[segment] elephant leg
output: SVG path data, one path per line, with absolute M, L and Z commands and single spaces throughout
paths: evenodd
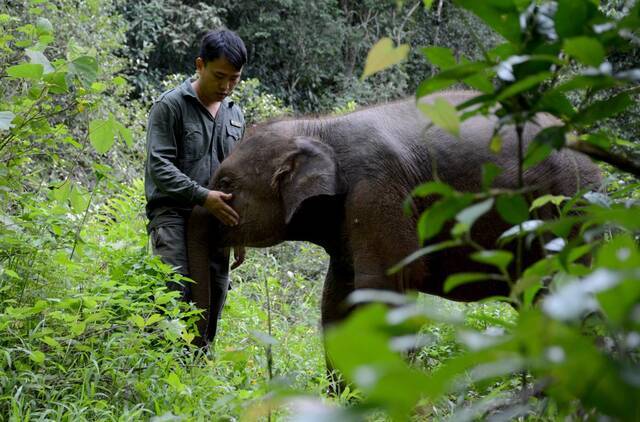
M 341 262 L 335 256 L 331 256 L 329 269 L 324 284 L 321 308 L 321 320 L 323 331 L 340 322 L 346 318 L 350 312 L 350 308 L 345 302 L 346 298 L 353 290 L 353 272 L 350 266 Z M 325 344 L 325 356 L 327 372 L 327 378 L 329 382 L 329 388 L 328 393 L 332 395 L 339 396 L 345 385 L 339 374 L 337 373 L 329 355 Z
M 353 255 L 354 289 L 378 289 L 402 292 L 409 290 L 420 290 L 420 285 L 428 276 L 425 260 L 418 260 L 406 266 L 394 274 L 388 274 L 387 271 L 407 256 L 419 248 L 415 225 L 415 219 L 404 214 L 402 210 L 402 200 L 401 189 L 393 186 L 385 186 L 386 195 L 380 195 L 381 188 L 369 182 L 361 182 L 347 202 L 345 223 L 348 227 L 347 231 L 350 235 L 349 242 Z

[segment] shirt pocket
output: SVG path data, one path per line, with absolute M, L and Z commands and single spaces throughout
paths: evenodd
M 231 151 L 237 142 L 239 141 L 242 134 L 242 129 L 229 124 L 226 128 L 226 135 L 224 153 L 225 157 L 228 156 Z
M 185 160 L 196 160 L 201 158 L 205 154 L 207 145 L 204 135 L 202 126 L 197 124 L 184 124 L 183 141 L 183 156 Z

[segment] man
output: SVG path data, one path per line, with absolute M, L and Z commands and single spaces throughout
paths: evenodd
M 202 38 L 199 55 L 195 61 L 199 78 L 193 81 L 188 79 L 180 86 L 164 93 L 155 101 L 150 111 L 147 130 L 147 156 L 145 174 L 146 211 L 149 222 L 147 228 L 150 235 L 154 253 L 184 276 L 189 276 L 186 242 L 186 221 L 194 205 L 201 205 L 211 212 L 223 224 L 236 225 L 240 217 L 228 203 L 233 195 L 204 188 L 217 167 L 243 135 L 245 126 L 242 111 L 228 97 L 240 79 L 242 69 L 247 60 L 247 53 L 243 41 L 232 31 L 223 29 L 209 32 Z M 206 337 L 213 339 L 229 285 L 229 251 L 217 250 L 210 258 L 211 280 L 209 325 Z M 191 300 L 190 285 L 171 283 L 169 287 L 180 291 L 185 302 Z M 243 262 L 245 255 L 244 248 L 235 248 L 233 269 Z M 201 335 L 205 335 L 201 326 Z

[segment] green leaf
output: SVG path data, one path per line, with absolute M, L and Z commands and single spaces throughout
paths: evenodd
M 416 197 L 421 197 L 423 198 L 434 194 L 438 194 L 442 196 L 451 196 L 454 192 L 453 188 L 447 184 L 442 182 L 431 181 L 419 185 L 412 190 L 411 196 Z
M 438 67 L 442 70 L 455 66 L 457 63 L 455 58 L 452 53 L 451 49 L 442 47 L 428 47 L 421 49 L 426 58 L 434 65 Z
M 8 130 L 15 126 L 11 123 L 15 117 L 15 114 L 9 111 L 0 111 L 0 130 Z
M 537 198 L 533 201 L 528 211 L 533 211 L 533 210 L 541 207 L 549 203 L 559 206 L 563 202 L 569 199 L 568 197 L 561 195 L 554 195 L 548 194 Z
M 620 93 L 614 97 L 594 102 L 584 109 L 579 111 L 573 118 L 572 121 L 575 125 L 587 126 L 591 125 L 603 119 L 615 116 L 634 104 L 634 102 L 627 93 Z
M 48 59 L 42 52 L 31 50 L 26 50 L 25 54 L 29 57 L 32 64 L 38 64 L 43 66 L 43 74 L 47 74 L 51 73 L 55 70 Z
M 41 80 L 44 70 L 44 65 L 40 64 L 25 63 L 9 67 L 7 70 L 7 74 L 12 77 L 19 78 L 37 80 Z
M 39 351 L 34 351 L 30 352 L 29 357 L 32 361 L 38 364 L 40 364 L 44 363 L 45 359 L 45 355 L 43 352 Z
M 85 332 L 86 326 L 86 321 L 79 321 L 71 324 L 70 330 L 73 335 L 78 336 Z
M 576 114 L 576 111 L 572 104 L 566 96 L 560 92 L 556 91 L 547 91 L 540 99 L 534 109 L 541 112 L 548 112 L 562 118 L 566 118 L 571 117 Z
M 126 127 L 122 124 L 120 122 L 114 121 L 116 131 L 119 137 L 123 139 L 128 146 L 131 147 L 133 146 L 133 136 L 131 130 Z
M 458 273 L 450 276 L 446 278 L 443 288 L 444 293 L 448 293 L 455 288 L 460 286 L 474 282 L 483 281 L 491 279 L 491 275 L 484 273 Z
M 507 267 L 513 259 L 513 253 L 503 250 L 485 250 L 483 251 L 479 251 L 472 254 L 471 257 L 474 261 L 486 264 L 495 266 L 503 272 L 506 272 Z
M 446 88 L 452 85 L 456 82 L 454 79 L 446 79 L 440 78 L 436 77 L 425 80 L 421 82 L 416 92 L 416 97 L 419 98 L 430 94 Z
M 68 92 L 68 87 L 66 79 L 67 72 L 63 71 L 58 71 L 50 73 L 44 75 L 43 80 L 49 85 L 49 89 L 52 93 L 57 94 L 62 94 Z
M 430 245 L 420 249 L 414 252 L 389 269 L 387 272 L 388 275 L 391 275 L 401 270 L 405 266 L 429 254 L 437 252 L 446 249 L 456 247 L 461 245 L 461 241 L 456 239 L 442 242 L 435 244 Z
M 116 134 L 116 122 L 111 118 L 104 120 L 98 119 L 90 121 L 89 130 L 89 138 L 92 145 L 93 145 L 97 152 L 102 154 L 108 151 L 114 143 Z
M 61 344 L 55 339 L 49 336 L 44 336 L 41 340 L 46 344 L 53 348 L 57 350 L 61 350 L 62 348 Z
M 567 54 L 573 57 L 582 63 L 589 66 L 597 67 L 605 60 L 605 51 L 603 46 L 597 39 L 583 36 L 579 37 L 571 38 L 565 40 L 564 45 L 564 49 Z
M 425 9 L 430 9 L 433 3 L 433 0 L 423 0 L 423 4 Z
M 430 208 L 423 212 L 418 221 L 417 225 L 419 240 L 421 244 L 426 240 L 436 236 L 441 230 L 446 221 L 453 218 L 457 213 L 471 203 L 473 199 L 472 195 L 464 195 L 462 196 L 454 196 L 441 199 L 431 206 Z
M 539 132 L 528 146 L 523 165 L 525 169 L 529 168 L 539 163 L 548 157 L 553 150 L 562 148 L 565 143 L 565 133 L 566 127 L 562 126 L 552 126 L 544 129 Z
M 149 316 L 145 322 L 145 326 L 149 326 L 154 324 L 164 319 L 160 314 L 151 314 L 153 315 Z
M 364 70 L 361 79 L 383 70 L 389 67 L 399 63 L 405 60 L 409 52 L 410 47 L 406 43 L 394 48 L 393 41 L 389 38 L 386 37 L 379 40 L 370 50 L 367 57 Z
M 186 387 L 181 381 L 179 377 L 175 372 L 171 372 L 165 379 L 166 383 L 178 392 L 183 392 L 186 388 Z
M 457 0 L 456 2 L 464 8 L 474 13 L 495 31 L 502 35 L 509 41 L 515 44 L 519 44 L 521 40 L 521 30 L 519 17 L 520 13 L 512 1 L 494 0 L 486 0 L 482 1 L 474 0 Z
M 436 125 L 457 137 L 460 135 L 460 120 L 456 108 L 443 98 L 436 98 L 433 104 L 418 103 L 418 108 Z
M 495 164 L 490 162 L 482 165 L 482 189 L 486 191 L 490 188 L 494 180 L 498 176 L 503 172 L 502 168 Z
M 65 180 L 61 185 L 54 187 L 50 192 L 50 197 L 60 203 L 65 203 L 69 198 L 72 187 L 72 183 L 68 180 Z
M 556 32 L 562 38 L 572 37 L 574 36 L 583 35 L 587 22 L 588 16 L 587 1 L 563 0 L 558 0 L 558 8 L 554 17 Z
M 260 331 L 254 330 L 250 330 L 251 335 L 258 343 L 264 345 L 262 346 L 277 345 L 279 341 L 272 336 L 266 333 Z
M 96 80 L 98 71 L 99 69 L 98 64 L 95 58 L 90 56 L 81 56 L 72 61 L 69 65 L 70 73 L 76 75 L 84 87 L 89 88 L 94 81 Z
M 522 195 L 500 195 L 497 199 L 496 204 L 496 208 L 503 220 L 511 224 L 518 224 L 528 219 L 529 215 L 528 211 L 529 207 L 526 201 Z
M 36 22 L 36 28 L 38 32 L 38 34 L 51 34 L 54 32 L 52 23 L 47 19 L 43 17 L 39 17 Z
M 84 193 L 81 191 L 79 186 L 74 186 L 71 190 L 69 198 L 72 206 L 73 211 L 77 214 L 81 213 L 85 211 L 89 202 L 89 197 L 88 193 Z
M 503 142 L 502 138 L 497 132 L 491 139 L 489 147 L 491 151 L 497 154 L 501 151 Z
M 602 245 L 597 254 L 597 267 L 609 268 L 619 270 L 633 270 L 640 267 L 640 252 L 636 243 L 631 235 L 627 234 L 621 234 L 616 236 L 610 241 Z
M 527 77 L 516 82 L 512 84 L 506 85 L 504 89 L 501 90 L 496 98 L 496 101 L 502 101 L 513 96 L 525 91 L 529 90 L 539 85 L 546 80 L 552 77 L 552 72 L 540 72 L 540 73 L 533 75 Z

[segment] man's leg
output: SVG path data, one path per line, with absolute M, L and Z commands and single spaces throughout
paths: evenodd
M 177 273 L 187 277 L 189 276 L 187 254 L 185 240 L 185 225 L 171 224 L 173 225 L 161 225 L 154 228 L 150 233 L 153 253 L 159 256 L 163 262 L 173 267 Z M 182 284 L 174 282 L 169 282 L 167 286 L 171 289 L 181 292 L 182 296 L 182 300 L 186 301 L 190 300 L 190 286 L 187 284 Z

